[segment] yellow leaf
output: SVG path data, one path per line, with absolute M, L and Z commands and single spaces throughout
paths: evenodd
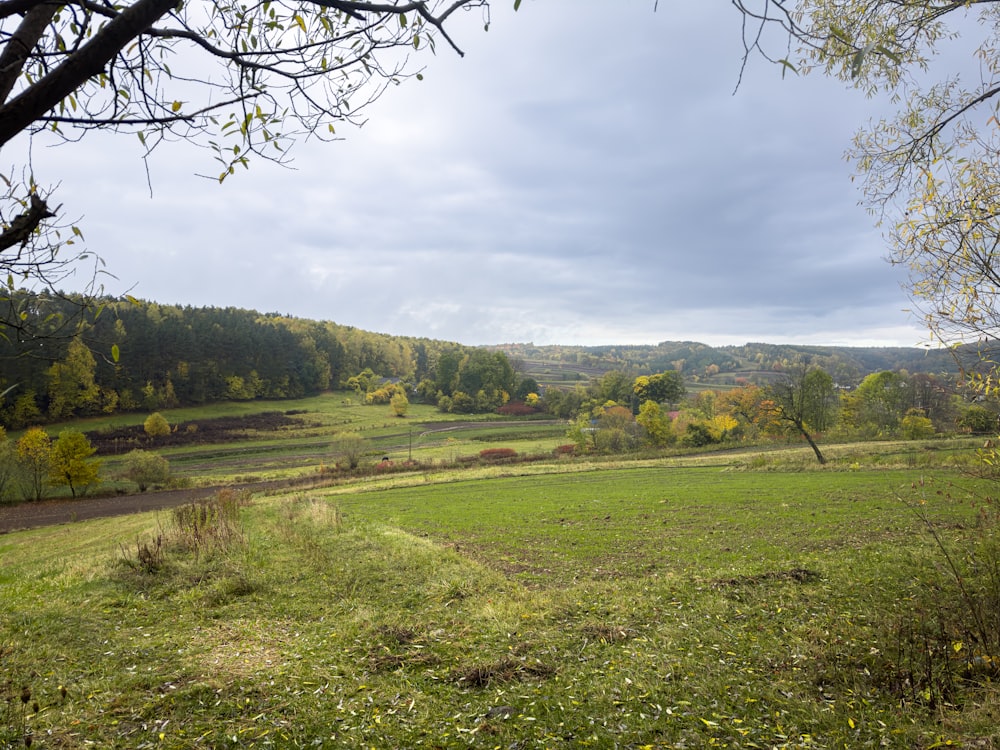
M 177 112 L 181 109 L 182 105 L 183 104 L 179 101 L 174 101 L 171 106 L 172 111 L 176 113 Z
M 306 24 L 303 19 L 299 14 L 294 14 L 293 19 L 300 27 L 304 33 L 307 32 Z

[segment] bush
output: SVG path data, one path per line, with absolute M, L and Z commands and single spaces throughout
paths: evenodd
M 968 432 L 975 434 L 991 434 L 997 432 L 998 428 L 998 418 L 996 413 L 984 407 L 977 405 L 970 405 L 958 421 L 959 427 Z
M 486 461 L 497 462 L 513 459 L 517 457 L 517 453 L 514 449 L 506 448 L 491 448 L 480 451 L 479 458 Z
M 353 432 L 343 432 L 335 435 L 331 442 L 331 447 L 338 462 L 350 469 L 357 468 L 362 457 L 368 448 L 368 441 L 358 434 Z
M 155 453 L 137 449 L 128 453 L 125 457 L 125 467 L 121 474 L 122 478 L 135 482 L 140 492 L 145 492 L 149 486 L 166 484 L 170 478 L 170 469 L 168 460 Z
M 915 409 L 910 409 L 901 422 L 902 435 L 909 440 L 916 440 L 930 438 L 935 434 L 935 429 L 932 421 L 924 415 L 922 411 Z
M 506 416 L 527 416 L 537 413 L 539 410 L 520 401 L 511 401 L 497 409 L 496 413 Z
M 158 412 L 153 412 L 145 421 L 143 427 L 146 434 L 151 440 L 168 435 L 171 431 L 170 425 L 164 417 Z
M 685 433 L 681 439 L 681 444 L 686 447 L 701 447 L 709 445 L 716 442 L 707 426 L 701 423 L 688 423 Z

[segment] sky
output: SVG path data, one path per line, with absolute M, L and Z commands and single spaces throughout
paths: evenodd
M 927 339 L 921 324 L 906 312 L 905 274 L 887 263 L 884 239 L 863 208 L 844 153 L 854 132 L 878 114 L 879 103 L 822 76 L 785 76 L 761 60 L 753 61 L 736 91 L 741 59 L 740 18 L 727 2 L 650 1 L 525 0 L 517 13 L 503 0 L 494 4 L 488 33 L 478 12 L 461 14 L 448 28 L 467 55 L 460 57 L 445 45 L 412 60 L 425 77 L 393 88 L 367 110 L 364 127 L 342 127 L 340 142 L 303 141 L 293 148 L 291 169 L 259 161 L 222 184 L 198 175 L 218 174 L 208 152 L 183 143 L 164 144 L 145 162 L 135 136 L 94 136 L 52 149 L 34 142 L 31 163 L 42 183 L 58 183 L 55 201 L 81 226 L 88 247 L 106 263 L 105 289 L 167 304 L 239 307 L 343 324 L 372 331 L 481 345 L 520 342 L 573 345 L 644 344 L 681 340 L 717 345 L 757 342 L 863 346 L 917 346 Z

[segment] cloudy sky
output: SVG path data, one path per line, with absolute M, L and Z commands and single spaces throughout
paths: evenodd
M 369 330 L 482 344 L 512 342 L 595 344 L 695 340 L 716 345 L 751 341 L 857 345 L 917 345 L 924 332 L 907 313 L 901 272 L 888 266 L 880 233 L 862 209 L 843 154 L 854 131 L 876 113 L 877 103 L 821 77 L 785 78 L 761 61 L 751 66 L 734 96 L 741 51 L 738 14 L 725 2 L 652 1 L 526 0 L 517 14 L 499 0 L 487 34 L 478 14 L 466 14 L 449 27 L 466 54 L 465 59 L 440 44 L 436 56 L 420 56 L 426 80 L 396 87 L 369 109 L 363 128 L 342 128 L 343 142 L 297 144 L 292 170 L 260 162 L 222 185 L 196 175 L 217 172 L 208 153 L 179 143 L 161 147 L 145 165 L 134 137 L 95 137 L 54 149 L 34 145 L 32 166 L 43 182 L 60 182 L 56 198 L 70 218 L 81 217 L 88 247 L 102 256 L 112 274 L 106 289 L 166 303 L 243 307 L 350 325 Z

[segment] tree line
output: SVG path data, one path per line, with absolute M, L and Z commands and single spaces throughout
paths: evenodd
M 7 391 L 0 409 L 0 424 L 13 429 L 83 416 L 161 409 L 231 400 L 297 398 L 347 386 L 347 380 L 367 370 L 387 380 L 415 384 L 428 380 L 448 398 L 459 392 L 459 405 L 465 409 L 465 394 L 489 393 L 476 407 L 498 406 L 504 392 L 511 396 L 517 387 L 507 358 L 486 353 L 455 343 L 367 332 L 351 327 L 244 309 L 166 305 L 144 300 L 99 300 L 92 323 L 82 332 L 73 327 L 71 334 L 61 335 L 63 321 L 76 314 L 79 300 L 69 297 L 23 295 L 16 306 L 39 334 L 21 341 L 15 337 L 0 338 L 0 392 Z M 487 354 L 503 372 L 495 377 L 482 361 Z
M 921 439 L 944 433 L 994 434 L 999 426 L 996 399 L 982 399 L 974 389 L 956 387 L 955 379 L 924 373 L 885 370 L 869 374 L 854 387 L 842 387 L 823 367 L 806 362 L 793 363 L 768 385 L 747 383 L 735 388 L 700 390 L 685 397 L 684 382 L 677 371 L 634 377 L 622 371 L 610 371 L 586 385 L 564 391 L 548 390 L 539 405 L 551 414 L 572 420 L 567 434 L 579 450 L 613 452 L 650 447 L 700 447 L 712 444 L 794 437 L 807 441 L 821 463 L 826 461 L 816 441 L 820 436 L 842 439 Z M 649 389 L 650 382 L 661 381 L 661 388 Z

